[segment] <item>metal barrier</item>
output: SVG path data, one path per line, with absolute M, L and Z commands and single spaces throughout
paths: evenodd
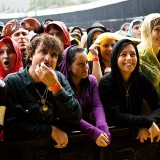
M 149 142 L 141 143 L 134 138 L 137 136 L 133 136 L 133 132 L 128 129 L 119 129 L 111 129 L 112 140 L 110 145 L 105 148 L 98 147 L 86 134 L 78 133 L 69 135 L 69 143 L 66 148 L 60 149 L 54 149 L 51 139 L 45 139 L 28 141 L 12 142 L 0 142 L 0 160 L 156 160 L 160 159 L 159 152 L 159 143 L 151 143 Z

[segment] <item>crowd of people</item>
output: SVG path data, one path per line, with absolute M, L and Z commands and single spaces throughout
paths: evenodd
M 68 142 L 68 135 L 72 132 L 76 130 L 86 133 L 99 147 L 106 147 L 112 142 L 109 127 L 112 126 L 134 128 L 138 128 L 137 139 L 142 143 L 147 140 L 159 142 L 160 138 L 160 39 L 160 13 L 151 13 L 143 19 L 135 19 L 129 23 L 122 24 L 119 31 L 114 32 L 109 29 L 98 22 L 95 23 L 84 31 L 80 26 L 67 27 L 64 22 L 47 19 L 42 24 L 35 18 L 25 18 L 21 20 L 12 19 L 5 24 L 1 23 L 0 56 L 0 136 L 0 140 L 13 141 L 39 139 L 51 139 L 54 143 L 54 148 L 63 148 L 67 146 Z

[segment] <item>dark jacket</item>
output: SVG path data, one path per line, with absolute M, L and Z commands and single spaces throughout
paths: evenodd
M 52 126 L 56 126 L 64 130 L 69 130 L 70 126 L 78 124 L 81 117 L 81 111 L 80 106 L 78 102 L 74 96 L 74 93 L 71 88 L 67 80 L 60 72 L 56 71 L 57 76 L 59 81 L 63 87 L 62 91 L 58 95 L 53 95 L 51 91 L 48 91 L 47 100 L 49 105 L 48 105 L 50 113 L 47 114 L 50 116 L 41 113 L 40 109 L 43 105 L 37 102 L 41 99 L 40 98 L 36 91 L 37 88 L 42 95 L 46 87 L 43 83 L 35 84 L 33 80 L 30 76 L 27 68 L 20 72 L 11 74 L 6 77 L 5 81 L 8 93 L 8 101 L 6 113 L 5 127 L 6 133 L 6 139 L 15 139 L 16 137 L 19 139 L 45 138 L 50 138 L 51 136 Z
M 111 72 L 103 76 L 99 84 L 99 87 L 100 97 L 105 110 L 107 121 L 110 126 L 112 125 L 124 127 L 140 127 L 149 128 L 152 124 L 153 122 L 158 123 L 159 123 L 160 119 L 160 98 L 156 90 L 150 80 L 142 73 L 138 72 L 139 66 L 139 58 L 137 48 L 136 50 L 138 62 L 137 65 L 130 78 L 128 87 L 125 85 L 121 76 L 117 63 L 117 56 L 119 52 L 122 43 L 127 42 L 125 43 L 130 43 L 130 41 L 128 40 L 120 40 L 114 47 L 111 56 Z M 141 112 L 143 99 L 145 99 L 149 105 L 152 111 L 151 115 L 150 116 L 142 115 Z

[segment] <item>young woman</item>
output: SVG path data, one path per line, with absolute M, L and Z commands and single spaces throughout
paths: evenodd
M 17 43 L 9 37 L 8 36 L 0 40 L 0 79 L 4 79 L 9 73 L 17 72 L 23 69 L 22 59 L 22 55 L 20 51 Z
M 81 105 L 82 109 L 82 118 L 80 122 L 80 128 L 78 126 L 78 129 L 80 129 L 86 133 L 90 136 L 90 137 L 98 146 L 105 147 L 109 144 L 110 140 L 110 135 L 107 123 L 106 122 L 104 110 L 99 97 L 98 88 L 98 83 L 95 77 L 91 75 L 88 75 L 88 68 L 89 70 L 87 55 L 83 48 L 81 47 L 76 46 L 72 46 L 67 48 L 64 52 L 64 59 L 62 63 L 62 65 L 61 72 L 66 76 L 70 83 L 73 90 L 74 90 L 75 94 Z
M 111 125 L 122 127 L 139 127 L 140 129 L 138 134 L 137 139 L 140 139 L 140 142 L 143 142 L 149 138 L 151 138 L 152 143 L 154 137 L 158 136 L 157 141 L 160 141 L 160 131 L 158 125 L 157 125 L 160 120 L 160 98 L 155 88 L 151 82 L 143 73 L 139 72 L 139 58 L 138 51 L 135 45 L 131 40 L 124 39 L 117 42 L 112 51 L 111 58 L 111 72 L 103 76 L 99 84 L 99 91 L 101 100 L 104 107 L 107 119 L 107 122 Z M 152 112 L 149 116 L 141 115 L 142 103 L 143 99 L 145 99 L 151 108 Z
M 142 25 L 141 30 L 142 33 L 141 42 L 138 46 L 138 49 L 140 57 L 140 66 L 141 70 L 152 82 L 156 88 L 159 94 L 160 94 L 160 14 L 158 13 L 154 13 L 152 14 L 148 14 L 150 15 L 146 16 Z
M 112 49 L 116 42 L 120 38 L 115 33 L 107 32 L 105 33 L 103 33 L 98 36 L 95 41 L 90 47 L 90 54 L 91 52 L 93 57 L 92 61 L 89 61 L 90 71 L 90 73 L 96 77 L 99 82 L 100 80 L 104 74 L 110 72 L 111 70 L 111 55 Z

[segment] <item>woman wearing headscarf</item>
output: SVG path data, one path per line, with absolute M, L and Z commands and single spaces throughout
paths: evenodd
M 64 59 L 62 62 L 61 72 L 66 76 L 69 81 L 72 88 L 82 108 L 82 120 L 81 118 L 80 125 L 76 127 L 89 135 L 89 136 L 98 146 L 105 147 L 110 143 L 110 135 L 107 123 L 106 122 L 104 111 L 103 107 L 101 103 L 98 91 L 98 83 L 96 79 L 93 75 L 88 75 L 88 68 L 89 70 L 87 55 L 84 50 L 84 48 L 77 46 L 69 46 L 64 52 Z
M 3 79 L 9 74 L 12 73 L 17 72 L 23 69 L 22 59 L 22 55 L 19 49 L 17 42 L 16 42 L 13 40 L 8 36 L 4 37 L 4 38 L 0 40 L 0 79 L 4 80 Z
M 90 73 L 96 77 L 98 81 L 102 78 L 102 75 L 111 71 L 111 55 L 112 49 L 115 44 L 120 38 L 117 34 L 109 32 L 105 32 L 107 33 L 103 33 L 98 36 L 95 41 L 90 47 L 89 49 L 93 57 L 92 61 L 89 61 Z
M 139 55 L 136 46 L 132 41 L 127 39 L 124 39 L 117 42 L 112 51 L 111 58 L 111 72 L 103 76 L 99 84 L 99 91 L 101 100 L 105 110 L 107 121 L 110 126 L 127 127 L 132 129 L 139 128 L 137 139 L 139 139 L 142 143 L 150 137 L 152 143 L 155 136 L 159 142 L 160 138 L 160 130 L 158 126 L 160 119 L 160 98 L 154 86 L 151 82 L 143 73 L 139 72 Z M 149 105 L 151 110 L 151 115 L 147 116 L 141 114 L 141 110 L 143 106 L 143 100 L 144 98 Z
M 149 14 L 149 15 L 145 17 L 144 21 L 141 28 L 141 34 L 142 34 L 141 38 L 141 42 L 138 46 L 138 49 L 140 57 L 140 68 L 143 73 L 150 79 L 156 88 L 159 94 L 160 94 L 160 14 L 158 13 L 152 13 L 154 14 Z

